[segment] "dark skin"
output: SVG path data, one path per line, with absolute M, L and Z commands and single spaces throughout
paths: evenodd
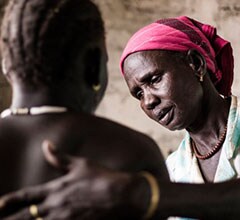
M 53 161 L 55 165 L 59 164 L 60 170 L 55 169 L 48 164 L 44 156 L 44 152 L 48 159 L 52 161 L 48 144 L 42 152 L 41 144 L 47 139 L 54 143 L 54 152 L 59 152 L 82 158 L 81 162 L 76 162 L 78 168 L 58 185 L 50 184 L 52 189 L 58 186 L 58 192 L 54 198 L 46 200 L 47 208 L 39 208 L 39 215 L 44 219 L 137 219 L 144 214 L 149 203 L 149 199 L 142 199 L 141 193 L 129 192 L 125 184 L 137 190 L 142 185 L 148 186 L 147 180 L 137 181 L 131 178 L 127 174 L 137 175 L 137 179 L 145 179 L 137 173 L 144 170 L 165 181 L 169 181 L 163 158 L 158 147 L 154 141 L 145 135 L 119 124 L 103 118 L 97 117 L 93 114 L 105 91 L 107 83 L 107 55 L 105 45 L 104 28 L 100 14 L 95 5 L 89 1 L 68 0 L 51 2 L 43 0 L 23 0 L 18 2 L 10 1 L 3 20 L 1 35 L 1 48 L 3 68 L 3 72 L 11 85 L 13 94 L 10 108 L 29 108 L 43 106 L 56 106 L 65 107 L 69 110 L 64 113 L 50 113 L 35 115 L 12 115 L 0 119 L 0 159 L 1 163 L 0 174 L 5 178 L 1 181 L 0 196 L 25 187 L 34 186 L 60 177 L 74 166 L 62 164 L 64 159 L 59 162 Z M 25 205 L 38 204 L 43 201 L 43 192 L 38 194 L 41 198 L 32 200 L 30 204 L 26 203 L 11 205 L 0 212 L 0 219 L 32 219 L 33 217 Z M 68 181 L 75 180 L 77 176 L 82 182 L 77 186 L 79 193 L 74 192 L 73 196 L 68 196 L 68 192 L 64 192 L 61 187 L 68 185 Z M 115 174 L 106 175 L 110 178 L 106 181 L 99 176 L 103 172 L 101 166 L 116 172 Z M 141 211 L 137 211 L 127 204 L 136 203 L 142 203 Z M 115 199 L 114 193 L 120 192 L 123 198 L 127 197 L 129 201 L 123 203 L 123 199 Z M 91 170 L 92 165 L 90 161 L 94 161 L 99 167 Z M 61 207 L 58 211 L 50 212 L 54 206 Z M 128 207 L 126 213 L 122 211 L 123 207 Z M 92 179 L 96 180 L 95 184 L 89 183 Z M 114 199 L 114 202 L 108 203 L 109 198 Z M 146 195 L 150 198 L 149 188 Z M 76 198 L 80 204 L 76 206 Z M 113 210 L 109 213 L 105 210 Z M 14 215 L 16 211 L 21 213 Z M 109 188 L 113 183 L 114 187 Z
M 41 150 L 41 143 L 44 138 L 48 138 L 55 141 L 61 150 L 70 154 L 91 159 L 99 164 L 117 171 L 127 171 L 133 173 L 139 172 L 143 170 L 147 170 L 162 178 L 161 165 L 158 161 L 163 161 L 157 147 L 153 141 L 131 130 L 102 119 L 92 117 L 85 114 L 65 114 L 67 115 L 45 116 L 40 116 L 31 120 L 27 120 L 25 116 L 17 120 L 15 118 L 10 119 L 2 124 L 2 129 L 8 127 L 2 133 L 1 140 L 10 147 L 7 149 L 1 149 L 3 155 L 9 154 L 8 158 L 1 156 L 2 164 L 1 173 L 5 176 L 6 182 L 2 182 L 1 189 L 1 194 L 7 193 L 20 188 L 45 182 L 63 174 L 63 173 L 52 169 L 46 163 Z M 14 153 L 16 144 L 21 143 L 21 152 Z M 111 138 L 98 141 L 102 135 L 111 134 Z M 27 134 L 31 134 L 34 130 L 38 134 L 31 139 Z M 96 123 L 98 128 L 90 128 L 89 123 Z M 10 133 L 15 136 L 14 141 L 10 139 L 8 135 Z M 27 137 L 29 142 L 22 141 L 20 137 Z M 34 126 L 34 124 L 40 123 L 44 126 Z M 27 129 L 22 125 L 27 122 Z M 31 155 L 29 160 L 26 159 L 27 155 Z M 16 120 L 19 124 L 12 123 Z M 59 123 L 53 123 L 56 119 Z M 31 149 L 27 143 L 31 143 Z M 117 183 L 121 186 L 121 181 Z M 132 144 L 138 148 L 132 147 Z M 68 145 L 67 149 L 63 147 Z M 9 169 L 13 172 L 8 172 Z M 46 215 L 43 212 L 43 217 Z M 34 158 L 34 165 L 32 164 Z M 20 164 L 25 166 L 18 166 Z
M 124 172 L 117 172 L 100 166 L 86 159 L 65 156 L 54 150 L 53 145 L 49 142 L 43 143 L 43 151 L 45 156 L 49 163 L 61 170 L 67 170 L 69 174 L 45 184 L 20 190 L 2 197 L 0 201 L 0 207 L 1 213 L 6 213 L 9 209 L 14 214 L 14 209 L 22 207 L 17 213 L 4 220 L 23 219 L 28 219 L 29 213 L 28 206 L 31 204 L 37 204 L 40 213 L 48 213 L 47 220 L 60 219 L 68 220 L 70 215 L 79 216 L 83 219 L 101 219 L 101 216 L 108 216 L 104 219 L 113 219 L 110 214 L 114 209 L 114 216 L 121 216 L 121 211 L 132 215 L 137 219 L 141 219 L 138 213 L 142 213 L 147 208 L 148 204 L 143 205 L 141 201 L 149 197 L 149 188 L 144 179 L 138 176 Z M 172 183 L 168 181 L 161 181 L 160 185 L 160 203 L 153 219 L 163 219 L 160 217 L 176 216 L 180 216 L 204 219 L 237 219 L 240 215 L 239 202 L 240 204 L 240 192 L 239 188 L 240 180 L 236 179 L 228 182 L 213 184 L 209 183 L 203 184 L 192 184 Z M 103 181 L 106 187 L 100 191 L 95 187 L 88 187 L 99 183 L 99 180 Z M 84 217 L 82 211 L 86 209 L 86 205 L 91 208 L 91 212 L 85 212 Z M 135 199 L 129 200 L 129 195 L 135 195 Z M 72 207 L 64 204 L 75 204 Z
M 2 181 L 0 193 L 2 195 L 27 186 L 31 186 L 45 182 L 62 175 L 66 169 L 59 171 L 50 167 L 45 160 L 41 147 L 42 142 L 46 139 L 50 140 L 57 146 L 55 150 L 91 160 L 100 165 L 115 171 L 122 171 L 136 174 L 142 170 L 146 170 L 152 173 L 161 180 L 168 180 L 168 175 L 165 169 L 164 161 L 157 145 L 151 139 L 146 136 L 128 128 L 113 122 L 81 111 L 75 103 L 80 103 L 79 97 L 79 90 L 82 86 L 78 78 L 81 73 L 76 66 L 76 78 L 75 83 L 79 83 L 78 86 L 72 86 L 72 82 L 65 81 L 65 88 L 71 88 L 70 90 L 64 89 L 64 97 L 62 94 L 62 87 L 57 93 L 55 85 L 54 92 L 49 88 L 43 87 L 36 91 L 32 91 L 28 90 L 28 85 L 22 84 L 13 76 L 10 79 L 13 89 L 13 97 L 12 106 L 16 107 L 49 105 L 56 106 L 66 106 L 71 107 L 71 111 L 66 113 L 56 114 L 49 114 L 34 116 L 11 116 L 1 120 L 0 127 L 0 140 L 3 146 L 8 146 L 8 148 L 0 147 L 0 158 L 1 164 L 0 173 L 4 176 L 6 181 Z M 102 214 L 96 215 L 97 210 L 88 214 L 89 210 L 86 206 L 78 218 L 85 215 L 100 219 Z M 29 212 L 28 212 L 21 217 L 13 217 L 8 219 L 31 219 Z M 55 219 L 52 215 L 43 211 L 40 215 L 46 219 Z M 106 58 L 105 61 L 97 70 L 96 74 L 102 73 L 101 69 L 105 70 Z M 124 217 L 125 214 L 121 214 L 121 218 L 134 218 L 131 214 Z M 75 219 L 72 215 L 64 214 L 69 219 Z M 121 186 L 121 182 L 118 180 L 115 184 Z M 15 146 L 21 146 L 21 150 L 17 150 Z M 97 175 L 97 171 L 94 170 L 92 176 Z M 124 181 L 132 183 L 127 177 Z M 135 200 L 135 195 L 128 197 Z M 4 217 L 9 211 L 2 213 Z M 93 57 L 89 57 L 89 63 Z M 95 108 L 90 105 L 89 109 Z M 112 203 L 113 209 L 116 204 Z M 98 185 L 95 190 L 99 190 Z M 54 94 L 53 97 L 48 94 Z M 143 204 L 147 203 L 146 199 Z
M 100 166 L 84 159 L 67 157 L 61 155 L 56 151 L 52 151 L 49 143 L 45 143 L 44 154 L 47 160 L 53 165 L 61 169 L 65 167 L 69 172 L 66 176 L 35 188 L 29 188 L 6 196 L 2 198 L 3 208 L 1 213 L 6 213 L 10 207 L 25 207 L 15 214 L 9 219 L 20 219 L 24 216 L 28 216 L 29 212 L 27 207 L 32 204 L 37 202 L 40 212 L 44 213 L 49 212 L 50 214 L 44 219 L 53 219 L 61 212 L 65 212 L 79 215 L 84 206 L 81 202 L 75 202 L 80 198 L 88 202 L 91 212 L 85 214 L 85 219 L 95 219 L 100 216 L 98 210 L 100 209 L 107 217 L 114 210 L 115 217 L 120 215 L 121 212 L 127 212 L 134 218 L 139 219 L 147 209 L 148 204 L 142 202 L 145 198 L 149 198 L 149 187 L 144 179 L 138 176 L 123 172 L 118 172 Z M 236 219 L 240 214 L 237 207 L 238 201 L 238 180 L 227 183 L 215 184 L 198 185 L 170 183 L 167 179 L 157 177 L 160 185 L 160 203 L 153 219 L 159 219 L 170 216 L 182 216 L 206 219 L 211 219 L 215 218 L 220 219 Z M 198 120 L 196 124 L 190 122 L 194 122 L 194 115 L 191 117 L 192 121 L 188 122 L 184 120 L 184 115 L 178 113 L 182 109 L 178 106 L 177 97 L 172 92 L 171 95 L 165 93 L 167 96 L 161 96 L 161 103 L 166 104 L 163 106 L 174 106 L 174 110 L 179 109 L 164 126 L 173 129 L 180 129 L 183 123 L 189 123 L 187 128 L 193 135 L 202 125 Z M 211 84 L 207 75 L 203 78 L 207 81 L 203 84 L 199 83 L 197 77 L 195 76 L 192 68 L 199 64 L 198 55 L 193 51 L 193 55 L 183 66 L 182 74 L 189 74 L 190 85 L 192 84 L 199 90 L 198 95 L 193 95 L 191 106 L 198 108 L 199 106 L 198 100 L 204 100 L 203 95 L 205 91 L 204 87 L 212 88 L 206 85 Z M 126 73 L 129 86 L 134 85 L 144 89 L 149 88 L 147 103 L 152 103 L 148 100 L 155 100 L 154 105 L 159 102 L 158 97 L 152 96 L 150 92 L 154 88 L 148 87 L 148 81 L 144 82 L 139 85 L 136 79 L 132 85 Z M 111 198 L 107 197 L 108 193 L 104 190 L 91 190 L 90 185 L 98 182 L 100 177 L 107 186 L 105 189 L 114 189 L 115 194 L 111 191 Z M 158 81 L 154 74 L 155 83 L 159 83 L 167 79 L 167 82 L 171 82 L 171 78 L 174 72 L 170 71 Z M 129 201 L 129 196 L 124 196 L 126 191 L 132 195 L 138 195 L 140 199 L 133 199 Z M 67 208 L 62 206 L 63 201 L 70 204 L 75 204 L 76 209 Z M 193 67 L 193 63 L 186 63 L 192 59 L 197 61 Z M 151 110 L 150 106 L 146 111 L 152 118 Z M 161 168 L 161 173 L 166 171 L 164 164 Z M 185 99 L 185 106 L 188 106 L 189 99 Z M 88 184 L 85 185 L 80 184 L 83 180 Z M 111 206 L 106 208 L 106 204 L 114 204 Z M 159 158 L 159 162 L 163 162 L 163 158 Z M 168 61 L 174 57 L 167 57 Z M 141 72 L 145 68 L 140 68 L 139 72 Z M 211 94 L 214 96 L 214 88 Z M 102 205 L 99 208 L 99 200 Z M 84 193 L 87 189 L 88 195 Z M 146 106 L 143 101 L 143 108 Z M 121 188 L 117 183 L 121 183 Z M 227 103 L 222 106 L 230 105 Z M 159 61 L 162 65 L 165 63 Z M 209 173 L 212 175 L 215 171 Z M 158 57 L 162 57 L 161 53 Z M 224 121 L 224 117 L 220 120 Z M 99 195 L 96 197 L 91 195 Z M 127 202 L 128 206 L 124 206 Z M 216 111 L 215 114 L 219 116 Z
M 131 93 L 135 98 L 139 99 L 141 107 L 148 116 L 163 126 L 170 130 L 175 130 L 186 129 L 195 143 L 197 148 L 201 154 L 206 154 L 215 146 L 224 130 L 226 125 L 228 113 L 230 105 L 229 100 L 223 98 L 219 95 L 206 72 L 207 71 L 205 61 L 202 55 L 194 50 L 190 50 L 185 58 L 179 54 L 163 51 L 148 51 L 135 53 L 128 56 L 124 63 L 124 71 L 127 84 Z M 221 150 L 208 160 L 198 160 L 202 174 L 206 182 L 213 182 Z M 203 82 L 199 82 L 199 78 L 194 74 L 203 72 L 204 76 Z
M 155 143 L 144 135 L 103 119 L 96 118 L 88 113 L 83 113 L 82 108 L 91 112 L 96 106 L 96 102 L 101 96 L 101 92 L 97 96 L 89 92 L 86 101 L 86 90 L 80 98 L 79 88 L 86 86 L 90 87 L 97 80 L 89 81 L 82 81 L 78 78 L 86 73 L 79 71 L 73 71 L 80 74 L 70 83 L 58 84 L 53 87 L 46 87 L 39 83 L 37 91 L 30 89 L 29 84 L 22 84 L 12 75 L 10 79 L 13 89 L 13 107 L 29 107 L 39 105 L 53 105 L 66 106 L 72 109 L 70 113 L 52 115 L 38 116 L 31 118 L 27 116 L 13 116 L 1 121 L 1 126 L 6 135 L 0 136 L 3 146 L 11 146 L 3 149 L 5 154 L 12 155 L 10 159 L 2 158 L 4 170 L 10 170 L 14 173 L 3 172 L 4 177 L 12 178 L 11 185 L 5 184 L 2 193 L 8 192 L 18 188 L 43 182 L 67 172 L 66 175 L 50 182 L 36 187 L 30 187 L 2 197 L 0 201 L 0 211 L 1 219 L 31 219 L 28 207 L 32 204 L 38 204 L 39 213 L 45 220 L 62 219 L 141 219 L 149 206 L 150 190 L 146 180 L 136 174 L 143 169 L 148 170 L 153 173 L 159 182 L 160 190 L 160 203 L 153 219 L 175 215 L 202 218 L 235 219 L 240 215 L 238 207 L 239 202 L 238 181 L 228 183 L 212 185 L 213 184 L 200 185 L 178 184 L 170 183 L 163 160 Z M 194 126 L 182 127 L 189 129 L 194 140 L 199 145 L 201 138 L 194 133 L 203 134 L 201 120 L 194 120 L 194 115 L 202 113 L 197 111 L 189 121 L 195 121 Z M 198 56 L 189 56 L 190 62 L 182 67 L 190 73 L 189 66 L 196 71 L 204 70 L 204 64 Z M 209 80 L 206 75 L 202 90 L 196 86 L 198 92 L 194 98 L 194 110 L 199 109 L 196 100 L 204 98 L 204 87 L 208 88 Z M 224 118 L 216 116 L 216 121 L 221 122 L 215 126 L 221 128 L 224 123 L 227 106 L 214 98 L 215 104 L 221 104 L 224 110 Z M 179 129 L 185 123 L 171 123 L 172 118 L 162 123 L 172 129 Z M 44 155 L 51 165 L 58 167 L 58 171 L 51 169 L 44 160 Z M 12 159 L 19 164 L 26 164 L 26 167 L 13 167 Z M 83 59 L 91 64 L 94 59 L 94 53 L 89 59 Z M 32 169 L 30 161 L 34 161 L 34 170 L 39 169 L 37 175 Z M 176 102 L 170 102 L 166 99 L 164 103 L 171 107 Z M 104 64 L 95 73 L 105 72 Z M 42 141 L 49 138 L 51 142 L 44 142 L 42 154 L 41 147 Z M 16 154 L 16 146 L 21 146 L 20 154 Z M 81 157 L 63 156 L 62 152 Z M 214 128 L 213 121 L 207 121 L 208 126 Z M 30 157 L 22 162 L 21 156 L 26 157 L 30 153 Z M 93 132 L 96 138 L 108 140 L 96 140 L 93 135 L 85 132 Z M 179 122 L 184 122 L 184 116 L 179 118 Z M 82 62 L 76 61 L 81 67 Z M 214 135 L 218 136 L 215 128 Z M 211 88 L 211 95 L 215 94 Z M 215 141 L 213 136 L 209 140 Z M 97 132 L 92 129 L 92 124 Z M 32 129 L 28 129 L 30 124 Z M 11 137 L 16 136 L 16 140 Z M 107 61 L 103 59 L 103 63 Z M 118 144 L 116 140 L 120 140 Z
M 1 166 L 0 171 L 5 177 L 6 181 L 2 181 L 1 187 L 0 191 L 2 195 L 11 191 L 27 186 L 42 183 L 54 178 L 63 173 L 50 168 L 45 161 L 41 148 L 41 144 L 45 138 L 51 140 L 56 144 L 59 151 L 74 155 L 91 159 L 98 163 L 115 170 L 119 170 L 132 172 L 144 170 L 146 169 L 156 174 L 160 175 L 158 161 L 162 157 L 158 156 L 159 152 L 155 143 L 143 135 L 107 120 L 99 118 L 82 113 L 66 113 L 66 114 L 38 116 L 34 117 L 28 116 L 17 116 L 2 120 L 0 129 L 1 131 L 0 139 L 8 148 L 1 148 Z M 101 136 L 111 134 L 111 138 L 103 138 L 99 140 Z M 15 146 L 21 144 L 21 152 L 17 151 Z M 91 124 L 96 124 L 96 127 L 88 126 Z M 113 147 L 113 141 L 117 142 Z M 146 150 L 144 146 L 149 146 Z M 130 147 L 132 145 L 137 147 Z

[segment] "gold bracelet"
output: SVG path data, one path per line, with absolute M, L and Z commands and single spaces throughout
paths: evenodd
M 155 213 L 158 207 L 159 202 L 160 198 L 160 191 L 157 180 L 156 179 L 151 173 L 144 171 L 139 173 L 141 174 L 140 175 L 145 178 L 148 183 L 150 187 L 151 193 L 150 203 L 148 208 L 147 211 L 143 217 L 144 220 L 148 219 L 152 218 L 152 217 Z

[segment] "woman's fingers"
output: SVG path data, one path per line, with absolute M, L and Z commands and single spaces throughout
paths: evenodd
M 45 200 L 52 195 L 54 195 L 58 192 L 64 190 L 66 186 L 74 182 L 77 177 L 76 175 L 78 172 L 79 167 L 82 162 L 75 163 L 75 158 L 65 155 L 60 155 L 60 153 L 56 151 L 52 143 L 46 140 L 43 144 L 43 148 L 44 154 L 49 162 L 56 167 L 70 171 L 69 173 L 55 180 L 49 182 L 45 184 L 37 186 L 25 188 L 15 192 L 10 193 L 0 197 L 0 219 L 9 215 L 9 214 L 13 214 L 17 212 L 23 208 L 25 208 L 32 204 L 37 204 Z M 78 159 L 81 161 L 83 159 Z
M 44 200 L 47 194 L 47 190 L 46 188 L 41 186 L 36 186 L 38 187 L 32 188 L 32 187 L 8 194 L 0 198 L 0 217 L 5 216 L 6 216 L 10 213 L 13 213 L 17 211 L 23 207 L 25 207 L 31 204 L 38 203 Z
M 45 219 L 45 215 L 46 216 L 48 212 L 49 214 L 48 207 L 44 206 L 44 203 L 43 205 L 39 204 L 40 205 L 33 204 L 29 206 L 28 206 L 16 213 L 8 216 L 8 217 L 2 219 L 7 220 L 25 220 L 40 219 Z
M 125 191 L 123 186 L 127 186 L 132 177 L 128 174 L 119 172 L 115 172 L 106 168 L 100 166 L 85 158 L 76 158 L 65 155 L 61 155 L 56 150 L 51 142 L 45 141 L 43 144 L 43 149 L 46 159 L 53 165 L 57 167 L 65 167 L 68 172 L 66 175 L 50 182 L 39 186 L 31 187 L 3 196 L 0 200 L 0 219 L 15 220 L 30 219 L 31 215 L 29 208 L 32 205 L 37 205 L 39 216 L 46 220 L 61 219 L 65 220 L 78 218 L 85 219 L 99 219 L 104 214 L 111 212 L 112 208 L 117 206 L 119 202 L 117 198 L 121 197 L 122 192 Z
M 69 181 L 71 181 L 72 177 L 70 175 L 66 175 L 62 177 L 45 184 L 37 186 L 31 187 L 26 188 L 15 192 L 10 193 L 5 195 L 0 198 L 0 218 L 9 215 L 10 213 L 13 214 L 23 208 L 25 208 L 31 205 L 32 204 L 38 204 L 43 202 L 50 196 L 57 193 L 64 189 L 64 188 Z

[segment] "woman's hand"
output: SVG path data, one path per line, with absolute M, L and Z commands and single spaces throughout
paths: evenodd
M 64 176 L 45 184 L 28 188 L 15 192 L 11 193 L 0 198 L 0 218 L 7 220 L 33 219 L 33 213 L 31 214 L 29 208 L 32 205 L 36 205 L 37 209 L 37 216 L 47 220 L 94 219 L 137 219 L 142 216 L 146 205 L 146 199 L 142 199 L 145 195 L 144 189 L 141 194 L 138 189 L 144 186 L 148 194 L 148 184 L 139 177 L 125 173 L 113 171 L 99 166 L 84 158 L 75 158 L 68 156 L 59 155 L 50 142 L 45 141 L 43 145 L 44 154 L 46 158 L 53 166 L 66 170 L 67 174 Z

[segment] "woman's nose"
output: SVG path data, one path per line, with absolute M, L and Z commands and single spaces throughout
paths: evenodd
M 156 105 L 157 105 L 161 102 L 159 98 L 155 95 L 150 92 L 146 92 L 144 95 L 144 105 L 147 110 L 149 110 L 154 109 Z

